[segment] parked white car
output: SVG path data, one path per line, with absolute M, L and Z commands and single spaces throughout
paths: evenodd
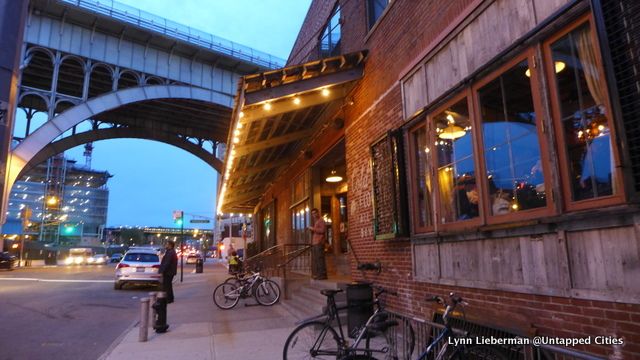
M 109 259 L 105 254 L 97 254 L 93 256 L 88 258 L 87 261 L 88 264 L 99 265 L 101 265 L 106 264 Z
M 158 272 L 160 265 L 160 258 L 154 249 L 134 249 L 127 252 L 116 267 L 114 289 L 119 290 L 125 283 L 141 283 L 159 286 L 161 283 L 161 276 Z

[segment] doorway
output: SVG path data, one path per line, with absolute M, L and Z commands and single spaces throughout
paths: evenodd
M 327 226 L 325 255 L 329 277 L 342 279 L 350 277 L 349 255 L 350 249 L 348 236 L 348 214 L 347 210 L 348 190 L 348 182 L 346 176 L 345 147 L 343 139 L 327 152 L 312 168 L 313 207 L 318 208 Z

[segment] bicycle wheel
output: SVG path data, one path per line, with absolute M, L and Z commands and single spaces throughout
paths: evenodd
M 478 345 L 476 346 L 472 346 L 457 350 L 450 355 L 447 359 L 464 360 L 508 360 L 508 358 L 503 351 L 499 348 L 492 346 Z
M 233 284 L 229 283 L 222 283 L 215 288 L 213 294 L 213 300 L 216 305 L 217 306 L 222 309 L 230 309 L 234 307 L 239 301 L 240 295 L 240 288 Z
M 283 355 L 283 360 L 320 359 L 336 359 L 340 353 L 340 338 L 334 329 L 320 321 L 314 321 L 300 325 L 290 334 L 285 343 Z
M 270 306 L 274 304 L 279 301 L 280 295 L 280 289 L 277 283 L 271 280 L 265 280 L 259 284 L 255 290 L 254 295 L 258 303 L 265 306 Z
M 389 329 L 384 332 L 379 332 L 366 337 L 365 344 L 366 353 L 373 359 L 388 360 L 398 360 L 399 358 L 396 346 L 395 337 L 393 330 Z

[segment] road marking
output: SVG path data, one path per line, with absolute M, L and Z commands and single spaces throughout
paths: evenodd
M 73 279 L 50 279 L 28 278 L 6 278 L 0 277 L 0 282 L 1 280 L 12 281 L 25 281 L 48 282 L 52 282 L 83 283 L 113 283 L 113 280 L 95 280 Z

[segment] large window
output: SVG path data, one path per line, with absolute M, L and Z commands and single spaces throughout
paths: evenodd
M 335 56 L 340 54 L 341 29 L 340 20 L 340 7 L 338 4 L 333 11 L 322 33 L 319 44 L 319 54 L 320 58 Z
M 389 4 L 389 0 L 367 0 L 367 10 L 368 28 L 371 29 L 375 25 L 377 21 L 383 13 L 385 9 Z
M 292 213 L 292 227 L 293 243 L 301 243 L 310 244 L 311 240 L 309 231 L 306 229 L 311 226 L 310 217 L 310 211 L 308 201 L 304 201 L 304 202 L 295 206 L 291 209 Z
M 617 193 L 616 154 L 612 149 L 610 115 L 607 98 L 607 89 L 601 69 L 595 40 L 589 21 L 582 23 L 548 42 L 545 47 L 547 58 L 547 68 L 555 70 L 548 72 L 551 78 L 552 101 L 560 147 L 559 151 L 562 163 L 562 173 L 564 181 L 565 197 L 569 208 L 578 208 L 588 206 L 593 202 L 588 200 L 604 199 L 617 201 L 611 197 Z
M 488 201 L 488 210 L 491 215 L 504 215 L 531 209 L 542 208 L 547 205 L 543 158 L 540 150 L 539 123 L 534 104 L 531 80 L 532 73 L 529 64 L 529 59 L 525 58 L 480 87 L 477 92 L 479 107 L 479 120 L 482 125 L 482 147 L 487 185 L 485 191 Z
M 433 136 L 436 153 L 435 158 L 438 195 L 438 215 L 440 224 L 452 223 L 477 218 L 480 214 L 479 192 L 474 154 L 474 141 L 467 97 L 464 97 L 436 112 L 431 118 Z
M 310 191 L 310 171 L 307 170 L 295 180 L 293 182 L 291 186 L 291 201 L 293 205 L 290 209 L 291 211 L 291 215 L 292 237 L 293 243 L 310 243 L 310 233 L 306 230 L 310 225 L 310 211 L 309 207 Z
M 542 47 L 543 61 L 537 61 L 532 47 L 482 78 L 427 115 L 427 123 L 419 124 L 409 131 L 412 178 L 413 229 L 417 232 L 436 231 L 528 219 L 556 213 L 560 208 L 552 195 L 554 188 L 563 190 L 558 194 L 564 202 L 564 209 L 571 211 L 618 203 L 623 198 L 620 173 L 616 166 L 619 162 L 612 140 L 615 130 L 612 126 L 607 90 L 591 19 L 585 15 L 581 20 L 544 42 Z M 545 120 L 544 93 L 550 93 L 550 110 L 554 120 Z M 551 133 L 557 137 L 557 158 L 553 158 Z M 559 177 L 551 176 L 554 169 L 559 169 Z M 551 131 L 545 130 L 545 126 L 552 126 Z M 562 184 L 553 184 L 557 178 Z
M 432 220 L 433 214 L 431 194 L 432 194 L 432 189 L 430 172 L 431 166 L 430 148 L 427 137 L 427 130 L 425 125 L 421 125 L 411 131 L 410 136 L 411 156 L 413 179 L 412 183 L 413 187 L 412 191 L 418 196 L 412 198 L 413 202 L 415 229 L 417 231 L 425 231 L 431 229 L 433 224 Z

